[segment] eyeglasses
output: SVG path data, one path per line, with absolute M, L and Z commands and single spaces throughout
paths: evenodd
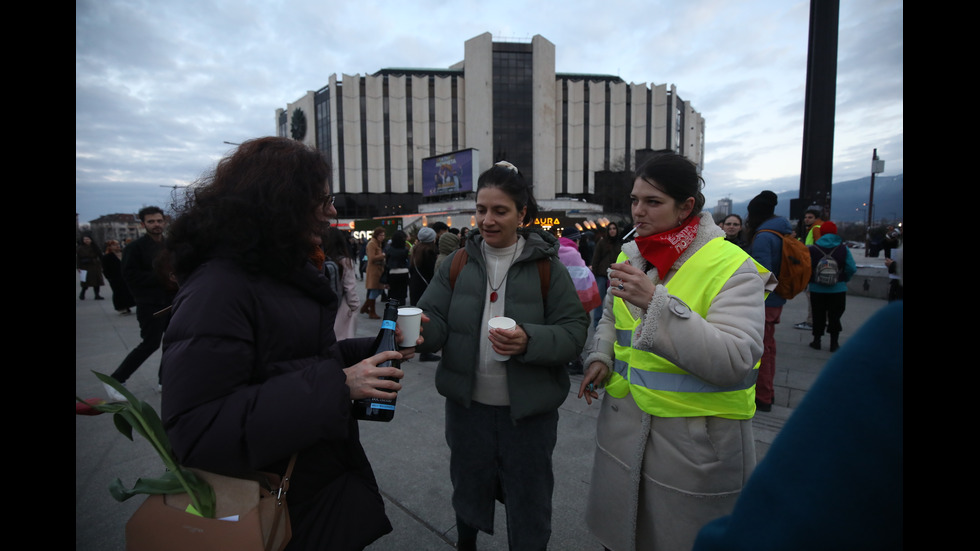
M 334 205 L 335 203 L 336 196 L 331 194 L 327 194 L 322 197 L 320 201 L 323 207 L 328 207 Z

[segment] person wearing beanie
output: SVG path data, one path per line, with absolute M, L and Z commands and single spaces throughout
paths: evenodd
M 579 298 L 585 310 L 591 317 L 594 310 L 600 307 L 602 303 L 595 277 L 582 258 L 578 247 L 578 243 L 583 234 L 576 229 L 572 229 L 559 238 L 559 245 L 558 258 L 567 269 Z M 580 355 L 567 364 L 566 368 L 570 374 L 582 374 L 584 369 Z
M 444 260 L 453 252 L 459 248 L 459 239 L 458 235 L 446 230 L 438 239 L 438 255 L 436 261 L 436 268 L 437 270 Z
M 423 227 L 417 232 L 418 242 L 412 249 L 410 260 L 410 278 L 409 283 L 410 302 L 414 307 L 421 298 L 428 286 L 435 272 L 436 260 L 439 254 L 436 245 L 436 231 L 429 227 Z M 418 360 L 425 362 L 438 361 L 441 356 L 431 353 L 421 353 Z
M 616 260 L 621 251 L 622 243 L 622 237 L 617 222 L 610 222 L 605 228 L 605 235 L 596 243 L 590 265 L 597 282 L 600 294 L 600 299 L 604 304 L 609 282 L 607 270 Z M 593 328 L 597 327 L 602 316 L 603 309 L 596 309 L 593 315 Z
M 419 230 L 417 236 L 419 242 L 424 243 L 430 243 L 435 244 L 436 237 L 436 233 L 434 229 L 428 227 L 424 227 Z
M 773 214 L 779 199 L 774 192 L 766 190 L 751 200 L 748 206 L 748 215 L 746 221 L 751 238 L 746 248 L 751 257 L 775 275 L 778 280 L 781 265 L 783 241 L 780 235 L 792 235 L 792 226 L 788 219 Z M 779 323 L 786 299 L 770 292 L 765 301 L 765 323 L 763 339 L 763 351 L 756 386 L 756 404 L 758 410 L 767 412 L 771 410 L 774 399 L 774 382 L 776 349 L 775 334 L 775 325 Z
M 847 283 L 856 272 L 856 264 L 849 250 L 843 243 L 837 232 L 836 224 L 831 221 L 825 221 L 820 225 L 821 236 L 814 244 L 809 246 L 813 271 L 811 282 L 808 287 L 813 316 L 812 329 L 813 340 L 809 346 L 817 350 L 821 349 L 821 338 L 825 331 L 830 335 L 830 351 L 834 353 L 839 347 L 839 334 L 842 330 L 841 319 L 846 306 Z

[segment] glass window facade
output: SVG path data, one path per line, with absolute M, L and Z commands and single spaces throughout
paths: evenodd
M 493 135 L 494 161 L 507 160 L 516 166 L 529 181 L 532 176 L 533 153 L 532 140 L 533 136 L 532 121 L 533 110 L 532 101 L 533 58 L 531 45 L 518 43 L 494 43 L 492 57 L 493 69 Z

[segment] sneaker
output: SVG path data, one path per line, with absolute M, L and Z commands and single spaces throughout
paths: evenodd
M 795 329 L 804 330 L 812 330 L 812 325 L 809 323 L 804 321 L 796 324 L 793 326 Z
M 118 402 L 127 401 L 127 398 L 125 397 L 115 389 L 107 384 L 103 383 L 104 388 L 108 397 L 110 401 Z

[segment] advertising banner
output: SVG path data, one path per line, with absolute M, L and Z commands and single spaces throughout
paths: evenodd
M 429 197 L 468 192 L 473 191 L 475 183 L 478 177 L 478 168 L 479 164 L 478 151 L 474 149 L 468 149 L 437 156 L 422 159 L 422 189 L 423 197 Z

